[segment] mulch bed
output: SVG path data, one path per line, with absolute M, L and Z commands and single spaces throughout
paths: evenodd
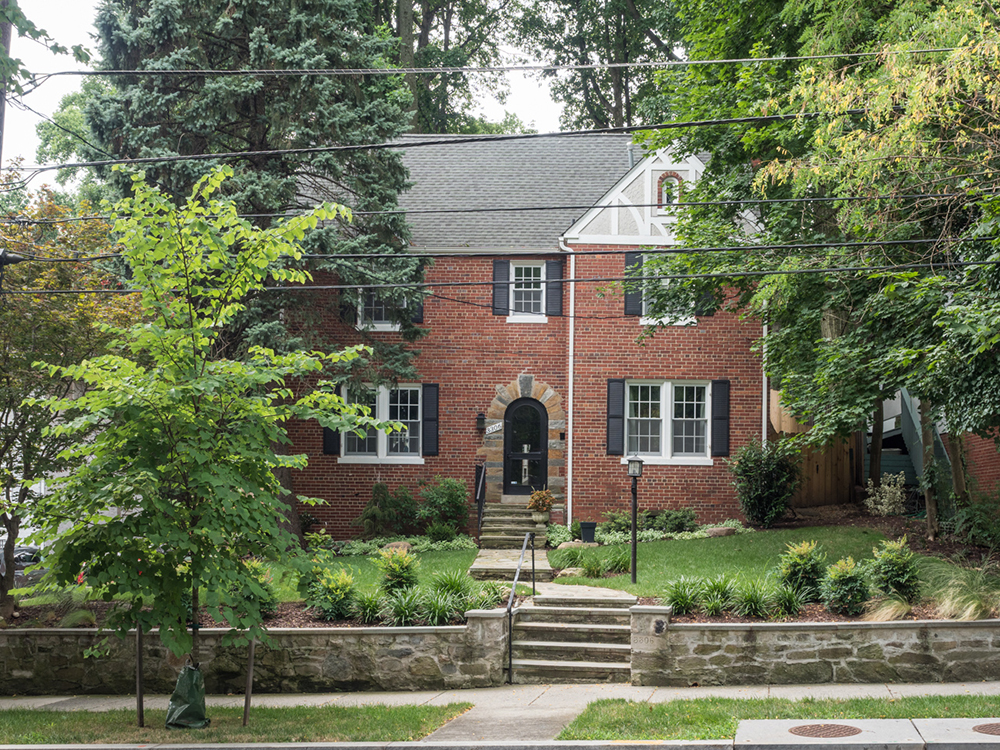
M 989 555 L 988 549 L 970 546 L 946 535 L 933 542 L 927 540 L 924 520 L 898 516 L 883 518 L 869 516 L 855 505 L 801 509 L 793 516 L 778 523 L 772 528 L 801 528 L 813 526 L 850 526 L 875 529 L 890 539 L 898 539 L 906 535 L 910 548 L 919 553 L 958 559 L 982 559 Z M 358 620 L 328 621 L 317 619 L 304 603 L 280 603 L 276 616 L 266 622 L 271 629 L 286 628 L 367 627 Z M 50 606 L 26 606 L 20 608 L 7 627 L 59 627 L 62 619 L 69 611 Z M 800 615 L 786 621 L 801 622 L 853 622 L 861 619 L 832 614 L 817 603 L 806 606 Z M 731 615 L 712 617 L 698 614 L 671 617 L 674 623 L 732 623 L 767 622 L 759 619 L 742 618 Z M 102 625 L 114 603 L 97 601 L 85 603 L 84 607 L 94 613 L 98 626 Z M 917 605 L 903 620 L 939 619 L 933 607 Z M 202 628 L 226 627 L 211 618 L 205 610 L 201 618 Z M 639 603 L 654 605 L 659 603 L 657 599 L 643 598 Z M 84 623 L 77 627 L 94 627 Z M 518 604 L 523 598 L 517 596 Z

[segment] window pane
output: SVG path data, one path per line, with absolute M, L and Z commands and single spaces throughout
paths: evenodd
M 660 455 L 662 451 L 661 443 L 662 425 L 660 404 L 661 390 L 660 385 L 638 384 L 629 386 L 629 393 L 627 431 L 627 454 Z
M 389 391 L 389 420 L 403 423 L 407 428 L 403 431 L 390 433 L 388 437 L 388 454 L 393 455 L 420 455 L 420 388 L 402 388 Z
M 517 314 L 543 314 L 543 293 L 542 274 L 543 270 L 541 266 L 521 266 L 513 265 L 511 312 Z
M 366 292 L 363 299 L 362 316 L 362 324 L 377 324 L 390 322 L 388 307 L 383 300 L 378 298 L 374 292 Z
M 369 427 L 361 436 L 352 431 L 344 433 L 344 455 L 375 455 L 377 451 L 377 430 Z M 366 396 L 364 395 L 352 398 L 352 402 L 366 405 L 370 410 L 370 415 L 376 417 L 376 397 L 373 392 Z
M 672 454 L 677 455 L 707 455 L 706 387 L 694 385 L 674 386 L 674 398 L 672 428 Z

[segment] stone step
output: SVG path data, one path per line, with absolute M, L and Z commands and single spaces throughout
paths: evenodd
M 531 518 L 532 512 L 526 508 L 520 508 L 515 506 L 503 505 L 505 506 L 495 505 L 492 506 L 488 505 L 484 509 L 484 519 L 501 516 L 504 517 Z
M 562 661 L 570 661 L 575 657 L 586 655 L 589 660 L 605 663 L 630 663 L 631 648 L 629 644 L 618 644 L 548 641 L 535 641 L 515 640 L 512 645 L 515 659 L 524 659 Z
M 493 567 L 484 566 L 470 568 L 468 572 L 469 576 L 477 580 L 497 580 L 507 582 L 513 581 L 515 569 L 508 567 Z M 535 582 L 549 582 L 554 580 L 555 572 L 550 569 L 536 569 Z M 522 568 L 519 583 L 531 587 L 531 571 L 530 562 Z
M 480 536 L 518 536 L 523 541 L 525 534 L 531 532 L 537 535 L 545 536 L 545 530 L 538 531 L 532 526 L 500 525 L 494 526 L 484 525 L 480 532 Z
M 600 607 L 598 608 L 538 606 L 536 597 L 534 606 L 523 606 L 519 612 L 518 622 L 532 622 L 586 624 L 596 625 L 601 624 L 630 626 L 631 618 L 629 609 L 623 608 Z
M 483 523 L 483 528 L 511 526 L 521 528 L 528 530 L 535 530 L 538 525 L 533 522 L 530 518 L 525 518 L 501 516 L 485 517 Z
M 581 607 L 590 609 L 597 608 L 625 608 L 633 606 L 639 601 L 635 596 L 580 597 L 545 595 L 540 595 L 533 598 L 534 606 L 551 607 Z
M 572 662 L 532 659 L 515 659 L 512 663 L 513 671 L 512 682 L 519 684 L 570 683 L 615 682 L 628 683 L 631 678 L 631 668 L 629 664 L 617 664 L 584 661 Z
M 631 625 L 534 622 L 522 622 L 519 615 L 514 625 L 514 635 L 517 640 L 534 641 L 550 641 L 584 643 L 599 642 L 617 644 L 631 644 Z
M 498 535 L 493 535 L 481 534 L 480 539 L 480 547 L 486 549 L 513 549 L 520 550 L 524 542 L 524 536 Z M 534 544 L 535 546 L 536 554 L 540 553 L 544 554 L 545 540 L 544 535 L 536 535 Z M 528 551 L 532 548 L 529 544 Z

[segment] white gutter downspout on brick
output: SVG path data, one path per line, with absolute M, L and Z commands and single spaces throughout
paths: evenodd
M 768 439 L 769 398 L 768 379 L 766 373 L 767 345 L 766 340 L 768 333 L 768 324 L 764 322 L 763 326 L 762 349 L 761 361 L 762 373 L 762 428 L 761 441 L 762 445 L 766 443 Z
M 568 369 L 567 376 L 568 381 L 567 396 L 566 419 L 566 527 L 572 526 L 573 514 L 573 432 L 575 365 L 574 359 L 575 335 L 575 298 L 576 284 L 571 282 L 569 292 Z M 569 279 L 576 279 L 576 255 L 570 255 L 570 266 Z M 566 244 L 563 237 L 559 238 L 559 246 L 562 251 L 570 252 L 570 248 Z

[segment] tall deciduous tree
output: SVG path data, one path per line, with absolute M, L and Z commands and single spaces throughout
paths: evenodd
M 26 398 L 69 397 L 77 386 L 72 379 L 39 372 L 32 364 L 40 360 L 66 366 L 103 352 L 109 337 L 100 330 L 101 324 L 123 322 L 135 315 L 135 306 L 125 297 L 105 299 L 62 293 L 67 290 L 97 286 L 108 282 L 87 258 L 108 251 L 108 225 L 102 222 L 32 223 L 57 221 L 67 217 L 74 210 L 57 202 L 48 190 L 27 197 L 18 214 L 27 222 L 5 226 L 2 249 L 20 257 L 38 259 L 0 267 L 0 522 L 6 538 L 2 550 L 6 574 L 0 578 L 0 618 L 9 618 L 15 602 L 10 594 L 14 580 L 13 553 L 23 524 L 39 525 L 43 520 L 37 506 L 41 482 L 74 465 L 60 454 L 69 443 L 66 437 L 43 435 L 53 418 L 49 411 L 38 403 L 25 403 Z M 38 289 L 48 293 L 33 295 L 14 293 Z
M 265 637 L 259 604 L 264 592 L 243 560 L 249 555 L 274 561 L 290 546 L 291 536 L 278 525 L 284 492 L 273 471 L 278 466 L 304 467 L 306 457 L 279 455 L 273 446 L 289 442 L 283 426 L 288 419 L 316 419 L 333 429 L 390 428 L 345 403 L 329 384 L 316 381 L 326 363 L 359 355 L 358 348 L 330 354 L 302 351 L 284 354 L 253 346 L 242 360 L 217 357 L 216 338 L 245 307 L 245 298 L 273 280 L 302 284 L 309 274 L 277 263 L 302 256 L 298 242 L 321 220 L 349 216 L 345 209 L 331 204 L 263 230 L 237 217 L 234 203 L 215 199 L 231 170 L 218 170 L 197 182 L 189 199 L 178 209 L 170 198 L 134 176 L 134 195 L 115 207 L 114 227 L 140 296 L 145 322 L 114 331 L 125 354 L 100 356 L 69 367 L 51 363 L 41 372 L 87 385 L 79 398 L 46 400 L 56 416 L 71 407 L 78 417 L 57 421 L 49 433 L 78 439 L 65 455 L 82 463 L 43 502 L 46 531 L 54 534 L 59 523 L 72 525 L 54 544 L 49 561 L 57 582 L 71 582 L 84 569 L 87 582 L 106 598 L 123 597 L 108 624 L 121 635 L 131 627 L 159 628 L 163 642 L 178 656 L 197 646 L 185 627 L 190 615 L 186 592 L 208 604 L 213 616 L 235 628 L 242 640 Z M 305 381 L 317 386 L 303 395 L 294 396 L 291 385 Z

